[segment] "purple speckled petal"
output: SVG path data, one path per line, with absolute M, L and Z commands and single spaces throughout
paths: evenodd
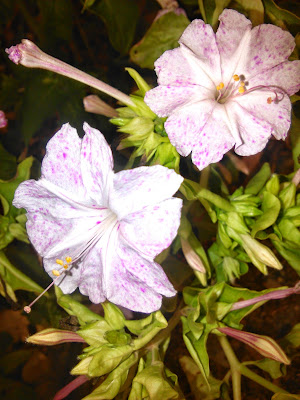
M 190 61 L 188 54 L 192 53 L 196 56 L 198 69 L 197 74 L 203 71 L 210 79 L 215 84 L 212 86 L 218 85 L 221 80 L 221 75 L 220 56 L 216 41 L 216 37 L 211 25 L 203 23 L 205 22 L 199 19 L 193 21 L 186 29 L 179 40 L 179 42 L 186 57 L 188 64 Z M 201 82 L 200 78 L 198 74 L 197 78 Z M 172 68 L 171 64 L 168 68 Z M 203 82 L 202 85 L 206 86 Z
M 203 63 L 193 52 L 182 45 L 181 47 L 167 51 L 155 61 L 155 69 L 158 79 L 158 83 L 161 85 L 183 86 L 194 85 L 198 85 L 200 88 L 205 87 L 211 90 L 215 85 L 212 76 L 204 71 L 202 67 Z
M 234 127 L 234 121 L 232 121 L 230 113 L 227 112 L 225 105 L 217 104 L 212 113 L 199 133 L 198 139 L 192 151 L 192 162 L 201 170 L 211 163 L 219 162 L 222 159 L 224 154 L 230 150 L 236 142 L 237 135 L 236 130 Z
M 261 151 L 266 145 L 272 133 L 272 125 L 266 121 L 258 117 L 256 111 L 252 111 L 248 109 L 243 108 L 240 103 L 236 102 L 232 102 L 230 106 L 232 114 L 234 115 L 237 126 L 242 142 L 243 143 L 235 146 L 235 152 L 240 155 L 245 156 L 252 155 L 257 153 Z
M 233 75 L 243 73 L 243 71 L 237 71 L 237 67 L 241 57 L 247 48 L 250 38 L 251 26 L 251 22 L 243 15 L 234 10 L 225 9 L 219 17 L 220 24 L 216 34 L 217 45 L 220 53 L 221 61 L 222 77 L 225 87 L 231 80 Z
M 168 297 L 173 297 L 176 293 L 176 291 L 171 284 L 161 266 L 155 262 L 152 262 L 143 258 L 140 253 L 134 250 L 127 246 L 119 246 L 118 254 L 124 263 L 128 272 L 137 279 L 158 293 Z
M 92 234 L 93 230 L 106 216 L 105 210 L 95 209 L 77 203 L 72 199 L 70 194 L 62 189 L 48 182 L 44 178 L 37 182 L 33 180 L 26 181 L 19 185 L 15 193 L 13 204 L 17 207 L 21 207 L 27 209 L 27 221 L 26 226 L 29 237 L 34 246 L 41 256 L 46 257 L 56 249 L 52 257 L 58 257 L 73 256 L 74 250 L 87 243 Z M 49 188 L 53 189 L 50 192 Z
M 252 84 L 251 79 L 257 75 L 264 72 L 268 73 L 268 70 L 285 61 L 286 61 L 292 52 L 295 46 L 295 41 L 293 36 L 289 32 L 285 31 L 280 28 L 270 24 L 264 24 L 255 27 L 251 32 L 247 48 L 245 50 L 239 62 L 236 73 L 239 74 L 244 74 L 246 79 Z
M 131 213 L 137 212 L 149 205 L 153 205 L 171 197 L 178 189 L 183 180 L 183 178 L 172 170 L 156 164 L 156 166 L 144 167 L 140 167 L 130 170 L 119 171 L 114 177 L 114 188 L 110 196 L 110 202 L 109 206 L 118 216 L 119 221 Z
M 46 148 L 46 154 L 42 163 L 42 177 L 54 184 L 68 191 L 69 192 L 84 199 L 86 198 L 86 191 L 83 185 L 82 180 L 80 164 L 80 158 L 81 140 L 78 136 L 77 131 L 68 124 L 64 124 L 60 130 L 49 141 Z
M 197 102 L 205 99 L 214 98 L 214 93 L 213 91 L 197 85 L 192 86 L 159 86 L 147 92 L 144 99 L 146 103 L 151 109 L 154 112 L 160 117 L 164 117 L 168 116 L 178 108 L 189 103 Z
M 274 91 L 277 91 L 280 98 L 280 91 L 283 90 L 290 96 L 294 94 L 300 90 L 300 60 L 296 60 L 291 62 L 289 61 L 284 62 L 272 68 L 265 72 L 258 74 L 249 81 L 249 88 L 254 87 L 261 85 L 266 86 L 274 86 Z M 272 94 L 272 99 L 275 96 Z
M 205 101 L 201 101 L 194 104 L 188 105 L 177 110 L 166 120 L 165 127 L 166 131 L 171 142 L 176 148 L 179 153 L 180 154 L 187 157 L 196 145 L 199 139 L 199 135 L 203 127 L 211 115 L 216 104 L 214 100 L 207 100 Z
M 86 133 L 82 141 L 81 156 L 81 165 L 84 184 L 86 187 L 90 196 L 100 204 L 105 206 L 107 203 L 108 199 L 107 199 L 112 181 L 113 171 L 113 162 L 112 153 L 110 148 L 101 132 L 96 129 L 92 128 L 85 122 L 83 127 Z
M 236 102 L 242 107 L 241 114 L 246 110 L 261 121 L 264 121 L 271 126 L 272 131 L 272 135 L 276 137 L 276 139 L 285 139 L 291 124 L 291 106 L 290 99 L 286 96 L 279 95 L 280 101 L 276 102 L 274 101 L 269 105 L 267 101 L 268 97 L 275 98 L 274 93 L 269 91 L 254 91 L 243 96 L 237 97 Z M 248 131 L 250 136 L 255 136 L 255 132 Z
M 175 198 L 171 198 L 160 203 L 150 206 L 144 208 L 138 212 L 130 214 L 120 222 L 120 233 L 123 237 L 124 242 L 129 246 L 137 251 L 143 256 L 152 260 L 165 249 L 169 246 L 175 237 L 180 223 L 182 200 Z
M 107 295 L 107 299 L 115 304 L 123 306 L 133 311 L 148 313 L 158 310 L 161 306 L 162 296 L 144 282 L 127 270 L 127 260 L 123 259 L 124 255 L 122 250 L 120 255 L 118 250 L 114 255 L 112 265 L 108 282 L 109 286 L 107 288 L 108 292 Z

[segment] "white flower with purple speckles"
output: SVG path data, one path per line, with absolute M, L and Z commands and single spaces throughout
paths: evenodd
M 77 136 L 77 131 L 67 124 L 50 140 L 47 146 L 47 152 L 42 164 L 42 177 L 37 181 L 31 180 L 23 182 L 16 191 L 13 205 L 27 209 L 27 231 L 32 243 L 43 258 L 45 269 L 64 293 L 72 293 L 78 286 L 82 294 L 88 295 L 92 302 L 99 303 L 107 300 L 135 311 L 151 312 L 160 308 L 162 295 L 172 296 L 176 293 L 159 264 L 153 261 L 160 252 L 169 246 L 176 235 L 180 220 L 182 200 L 171 196 L 178 190 L 183 178 L 172 170 L 161 166 L 141 167 L 114 173 L 112 153 L 102 134 L 84 123 L 85 136 L 81 139 Z
M 180 47 L 166 52 L 156 61 L 155 65 L 159 86 L 146 93 L 145 102 L 159 117 L 168 117 L 165 128 L 171 142 L 182 156 L 188 156 L 192 151 L 192 161 L 200 170 L 213 162 L 219 161 L 228 150 L 235 146 L 235 152 L 243 156 L 255 154 L 264 148 L 271 135 L 278 139 L 285 139 L 290 126 L 291 108 L 289 97 L 300 89 L 300 61 L 289 62 L 288 58 L 295 46 L 295 40 L 290 33 L 272 25 L 263 24 L 252 29 L 251 22 L 243 15 L 233 10 L 226 9 L 219 17 L 220 25 L 215 35 L 210 25 L 206 25 L 202 20 L 194 20 L 184 32 L 179 41 Z

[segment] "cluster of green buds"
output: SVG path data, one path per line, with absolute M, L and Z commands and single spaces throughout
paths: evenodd
M 69 314 L 77 317 L 81 327 L 75 332 L 56 329 L 46 329 L 28 338 L 27 342 L 43 345 L 53 345 L 65 342 L 82 342 L 87 344 L 79 358 L 79 362 L 71 371 L 72 375 L 78 376 L 74 381 L 73 390 L 78 386 L 78 382 L 82 383 L 92 378 L 98 378 L 97 383 L 101 382 L 94 391 L 83 399 L 114 399 L 118 393 L 127 393 L 125 397 L 131 400 L 141 400 L 148 396 L 152 399 L 159 400 L 163 393 L 163 398 L 180 399 L 180 390 L 177 384 L 177 377 L 164 366 L 163 359 L 169 343 L 169 334 L 157 335 L 169 325 L 160 311 L 151 314 L 146 318 L 138 320 L 126 320 L 120 308 L 108 302 L 103 303 L 104 317 L 94 313 L 68 295 L 64 295 L 59 288 L 56 287 L 57 301 Z M 79 376 L 84 376 L 86 378 L 78 380 Z M 60 394 L 57 398 L 65 398 Z
M 208 250 L 208 256 L 211 266 L 215 268 L 217 281 L 231 281 L 247 272 L 250 262 L 264 274 L 268 274 L 267 267 L 282 269 L 281 263 L 269 246 L 261 242 L 268 239 L 281 256 L 286 259 L 295 270 L 299 272 L 300 258 L 299 246 L 300 242 L 300 234 L 299 230 L 300 220 L 300 197 L 296 193 L 296 186 L 291 176 L 287 177 L 271 174 L 269 166 L 266 162 L 261 169 L 249 182 L 245 188 L 241 187 L 225 198 L 213 193 L 194 182 L 185 180 L 181 188 L 182 192 L 188 200 L 200 200 L 208 212 L 213 222 L 218 223 L 217 228 L 216 240 Z M 207 267 L 205 257 L 201 257 Z M 199 279 L 202 284 L 203 280 Z
M 125 68 L 138 86 L 138 90 L 130 96 L 134 106 L 129 105 L 117 109 L 118 117 L 110 118 L 110 122 L 119 127 L 118 130 L 128 136 L 122 139 L 118 148 L 119 150 L 130 147 L 134 147 L 135 149 L 130 158 L 128 166 L 131 166 L 136 158 L 141 157 L 143 162 L 153 164 L 159 164 L 173 169 L 179 173 L 179 167 L 180 157 L 175 148 L 170 142 L 164 128 L 164 123 L 167 118 L 161 118 L 151 111 L 149 107 L 145 104 L 144 99 L 145 94 L 150 88 L 146 81 L 132 68 Z
M 214 334 L 220 337 L 226 335 L 234 338 L 253 348 L 263 356 L 275 361 L 278 363 L 289 364 L 290 362 L 283 350 L 272 338 L 243 331 L 240 321 L 247 315 L 254 311 L 268 300 L 286 297 L 290 295 L 299 293 L 299 286 L 297 285 L 293 288 L 288 288 L 268 289 L 261 292 L 253 291 L 243 288 L 235 288 L 223 282 L 208 288 L 186 287 L 183 292 L 184 300 L 187 306 L 183 311 L 184 316 L 182 318 L 184 341 L 194 361 L 201 372 L 204 379 L 209 387 L 210 370 L 209 363 L 209 358 L 206 345 L 209 334 Z

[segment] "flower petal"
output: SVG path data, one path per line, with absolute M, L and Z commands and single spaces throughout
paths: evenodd
M 221 80 L 220 55 L 216 41 L 216 37 L 211 25 L 203 23 L 205 22 L 199 19 L 198 19 L 193 21 L 185 30 L 179 40 L 181 47 L 183 46 L 182 51 L 188 50 L 196 56 L 198 69 L 196 75 L 198 82 L 205 86 L 206 86 L 198 74 L 202 72 L 213 82 L 215 86 L 219 84 Z M 186 52 L 186 59 L 189 63 L 190 58 Z M 170 68 L 172 68 L 171 64 Z
M 70 194 L 62 189 L 54 185 L 42 178 L 38 182 L 31 180 L 23 182 L 16 190 L 13 204 L 17 207 L 24 207 L 27 211 L 27 221 L 26 226 L 29 237 L 34 246 L 41 256 L 50 257 L 50 254 L 55 253 L 51 257 L 69 256 L 72 248 L 88 242 L 93 230 L 106 216 L 105 210 L 89 208 L 72 200 Z
M 204 101 L 190 106 L 184 107 L 169 117 L 165 124 L 165 128 L 171 142 L 180 154 L 186 156 L 192 151 L 192 161 L 200 170 L 204 168 L 210 163 L 219 161 L 228 150 L 235 144 L 235 140 L 230 129 L 231 125 L 224 106 L 212 101 Z
M 107 288 L 107 296 L 108 300 L 114 303 L 125 307 L 133 311 L 137 311 L 145 313 L 150 313 L 158 310 L 161 306 L 162 296 L 127 270 L 127 264 L 126 260 L 122 258 L 123 254 L 118 253 L 114 255 L 113 264 L 110 273 L 110 278 L 108 282 L 109 286 Z
M 252 77 L 264 72 L 268 73 L 268 70 L 287 60 L 295 46 L 295 41 L 293 36 L 289 32 L 285 31 L 280 28 L 270 24 L 263 24 L 252 29 L 249 42 L 239 62 L 237 70 L 238 74 L 244 74 L 247 80 L 251 81 Z
M 84 198 L 86 197 L 86 192 L 82 180 L 80 164 L 80 158 L 81 140 L 78 136 L 77 131 L 68 124 L 64 124 L 60 130 L 51 138 L 46 147 L 46 154 L 43 160 L 41 172 L 43 178 L 77 196 Z
M 236 125 L 240 136 L 242 140 L 242 144 L 236 144 L 235 148 L 235 152 L 240 155 L 245 156 L 252 155 L 257 153 L 261 151 L 266 145 L 272 133 L 272 125 L 263 119 L 260 119 L 256 113 L 256 110 L 252 111 L 247 108 L 243 108 L 241 104 L 237 102 L 232 102 L 230 105 L 231 111 L 235 118 Z
M 126 268 L 129 273 L 130 273 L 141 282 L 145 284 L 156 292 L 165 296 L 170 297 L 174 296 L 176 292 L 172 285 L 169 281 L 165 273 L 160 265 L 155 262 L 151 262 L 143 258 L 139 253 L 127 246 L 120 246 L 118 252 L 119 257 L 125 262 Z
M 181 214 L 182 200 L 175 198 L 171 198 L 160 203 L 143 208 L 141 211 L 131 214 L 121 221 L 120 226 L 120 233 L 123 237 L 124 242 L 129 246 L 139 252 L 142 256 L 152 260 L 171 244 L 177 233 L 179 227 Z
M 183 180 L 183 178 L 172 170 L 159 165 L 147 167 L 140 167 L 130 170 L 119 171 L 114 177 L 114 187 L 111 193 L 109 206 L 111 210 L 115 212 L 120 220 L 132 213 L 140 211 L 146 206 L 153 205 L 171 197 L 178 189 Z
M 189 103 L 197 102 L 205 99 L 214 98 L 212 90 L 207 89 L 203 87 L 196 85 L 171 86 L 159 86 L 147 92 L 144 99 L 146 103 L 151 109 L 154 112 L 160 117 L 164 117 L 168 116 L 178 108 Z
M 273 92 L 261 91 L 257 90 L 240 97 L 235 101 L 241 106 L 240 113 L 243 114 L 245 109 L 260 120 L 263 121 L 270 125 L 272 134 L 277 139 L 285 139 L 291 124 L 291 104 L 288 96 L 284 95 L 282 99 L 278 102 L 274 101 L 269 105 L 267 101 L 268 97 L 274 98 L 275 97 Z M 255 135 L 254 130 L 251 135 Z M 281 97 L 280 93 L 278 97 Z
M 113 163 L 112 153 L 110 148 L 101 132 L 91 127 L 85 122 L 83 126 L 85 133 L 86 133 L 82 140 L 81 159 L 81 165 L 84 183 L 90 196 L 99 204 L 103 205 L 107 205 L 107 198 L 112 181 Z
M 163 55 L 158 58 L 155 63 L 155 71 L 157 75 L 159 85 L 185 86 L 190 85 L 197 85 L 211 89 L 215 86 L 213 79 L 210 74 L 208 74 L 202 69 L 203 63 L 191 50 L 189 50 L 186 46 L 182 45 L 180 47 L 175 49 L 166 51 Z
M 221 62 L 222 76 L 225 86 L 229 83 L 234 74 L 238 74 L 243 72 L 236 71 L 240 58 L 247 48 L 250 37 L 251 26 L 251 22 L 243 15 L 234 10 L 225 9 L 219 17 L 220 24 L 216 34 L 216 40 L 220 55 Z
M 279 97 L 282 90 L 290 96 L 294 94 L 300 90 L 300 60 L 291 61 L 284 62 L 272 68 L 265 72 L 260 73 L 253 77 L 249 83 L 249 89 L 258 86 L 262 85 L 267 87 L 270 86 L 274 86 L 274 91 L 278 91 Z M 274 93 L 273 93 L 271 97 L 274 97 Z

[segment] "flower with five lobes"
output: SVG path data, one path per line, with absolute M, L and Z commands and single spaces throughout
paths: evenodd
M 174 296 L 176 292 L 159 264 L 153 260 L 160 252 L 169 246 L 176 235 L 180 222 L 182 200 L 171 196 L 178 190 L 183 178 L 172 170 L 159 165 L 132 169 L 114 173 L 112 153 L 102 134 L 84 123 L 85 136 L 81 139 L 77 136 L 77 131 L 68 124 L 64 125 L 47 144 L 47 152 L 42 163 L 42 176 L 38 181 L 30 180 L 23 182 L 16 191 L 13 203 L 16 207 L 27 209 L 27 230 L 30 240 L 43 259 L 45 270 L 64 293 L 72 293 L 78 286 L 81 293 L 88 296 L 93 303 L 99 303 L 107 300 L 132 310 L 150 313 L 160 308 L 162 296 Z
M 201 170 L 211 163 L 219 161 L 227 151 L 234 147 L 237 154 L 244 156 L 255 154 L 262 150 L 272 135 L 277 139 L 285 139 L 291 123 L 291 105 L 289 97 L 300 89 L 300 61 L 287 61 L 295 46 L 295 40 L 291 34 L 273 25 L 263 24 L 252 29 L 251 22 L 243 15 L 233 10 L 225 9 L 219 18 L 220 24 L 215 35 L 210 25 L 206 25 L 202 20 L 194 20 L 183 33 L 179 41 L 180 47 L 166 52 L 156 61 L 155 65 L 159 86 L 146 93 L 145 102 L 160 117 L 168 117 L 164 127 L 171 142 L 182 156 L 187 156 L 192 152 L 192 162 Z

